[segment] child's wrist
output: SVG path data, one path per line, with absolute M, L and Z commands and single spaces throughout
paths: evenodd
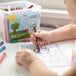
M 38 59 L 37 59 L 33 61 L 32 61 L 29 66 L 28 68 L 29 70 L 33 68 L 31 67 L 34 67 L 34 63 L 35 64 L 39 62 L 42 62 Z
M 50 44 L 52 42 L 55 42 L 54 36 L 52 31 L 50 31 L 49 34 L 50 38 L 49 36 L 50 40 Z

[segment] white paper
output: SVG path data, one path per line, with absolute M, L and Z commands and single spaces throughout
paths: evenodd
M 71 65 L 71 59 L 68 59 L 64 52 L 62 46 L 58 43 L 54 43 L 56 44 L 48 45 L 41 47 L 40 52 L 41 53 L 36 53 L 37 55 L 42 61 L 46 66 L 50 68 L 50 67 L 54 67 L 67 66 Z M 26 49 L 36 50 L 38 49 L 35 49 L 35 45 L 33 43 L 29 42 L 27 43 L 22 43 L 18 44 L 19 50 L 24 49 L 25 49 L 28 48 Z

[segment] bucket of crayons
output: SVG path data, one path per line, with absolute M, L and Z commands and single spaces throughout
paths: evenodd
M 8 42 L 12 43 L 21 42 L 26 42 L 30 41 L 30 33 L 34 31 L 34 26 L 36 26 L 38 30 L 40 27 L 40 17 L 41 7 L 40 6 L 27 1 L 17 1 L 15 2 L 1 3 L 0 6 L 0 16 L 1 20 L 0 24 L 1 24 L 2 35 L 5 41 Z

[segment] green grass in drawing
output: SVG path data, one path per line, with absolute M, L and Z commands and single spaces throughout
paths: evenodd
M 28 29 L 17 31 L 17 30 L 19 27 L 19 23 L 15 23 L 11 25 L 11 29 L 13 29 L 13 32 L 9 33 L 10 40 L 19 39 L 25 38 L 29 38 L 30 34 L 28 31 Z
M 22 32 L 21 34 L 21 30 L 20 32 L 12 33 L 10 33 L 10 39 L 14 39 L 23 38 L 28 38 L 30 35 L 30 33 L 22 31 Z

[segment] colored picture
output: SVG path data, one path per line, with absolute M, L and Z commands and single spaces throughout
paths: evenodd
M 28 12 L 30 13 L 18 14 L 12 14 L 8 16 L 8 18 L 9 22 L 8 20 L 9 28 L 8 26 L 9 32 L 9 38 L 10 42 L 14 43 L 17 42 L 25 41 L 29 41 L 30 36 L 30 32 L 31 34 L 34 30 L 34 26 L 36 26 L 38 30 L 39 26 L 39 13 L 37 12 Z

